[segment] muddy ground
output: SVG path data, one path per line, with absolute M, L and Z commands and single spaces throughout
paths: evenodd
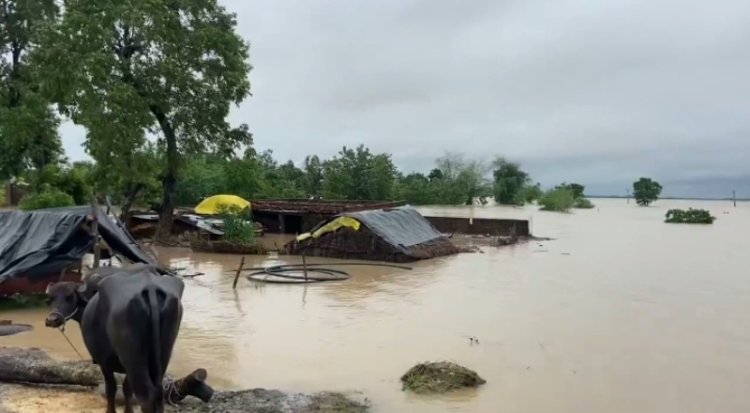
M 100 374 L 91 362 L 57 362 L 41 350 L 3 347 L 0 351 L 0 379 L 6 382 L 0 382 L 0 413 L 76 413 L 101 412 L 106 406 L 103 396 L 94 386 L 100 381 Z M 310 413 L 314 412 L 349 413 L 363 413 L 367 411 L 366 404 L 354 401 L 339 393 L 326 392 L 309 395 L 303 394 L 288 394 L 277 390 L 254 389 L 239 391 L 216 391 L 208 404 L 189 396 L 177 406 L 168 406 L 167 412 L 210 413 Z M 14 384 L 19 381 L 37 384 Z
M 362 413 L 367 412 L 367 407 L 338 393 L 321 393 L 312 395 L 294 394 L 290 395 L 277 390 L 254 389 L 234 392 L 217 392 L 208 404 L 195 399 L 187 399 L 177 407 L 167 406 L 166 412 L 207 413 Z M 85 388 L 24 386 L 13 384 L 0 384 L 0 413 L 101 413 L 106 407 L 105 400 L 96 392 Z

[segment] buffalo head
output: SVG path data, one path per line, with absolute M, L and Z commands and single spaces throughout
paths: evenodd
M 63 325 L 69 320 L 75 317 L 76 313 L 84 309 L 87 302 L 82 294 L 85 289 L 85 283 L 69 282 L 60 282 L 48 285 L 46 290 L 47 300 L 50 310 L 46 318 L 45 323 L 47 327 L 57 328 Z

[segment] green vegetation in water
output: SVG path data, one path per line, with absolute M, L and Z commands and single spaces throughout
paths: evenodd
M 701 224 L 712 224 L 716 218 L 711 215 L 709 211 L 702 209 L 697 209 L 689 208 L 688 210 L 674 209 L 669 210 L 666 214 L 666 223 L 678 223 Z
M 647 206 L 657 200 L 662 190 L 662 186 L 657 182 L 649 178 L 641 177 L 639 180 L 633 183 L 633 195 L 638 205 L 643 206 Z
M 538 202 L 542 211 L 569 212 L 572 208 L 583 209 L 590 209 L 594 208 L 594 204 L 584 196 L 585 186 L 575 183 L 563 183 L 546 192 Z
M 224 239 L 235 244 L 246 245 L 255 245 L 255 226 L 252 220 L 252 214 L 248 208 L 242 209 L 236 206 L 222 206 L 218 215 L 219 218 L 223 220 Z
M 538 202 L 542 211 L 568 212 L 575 206 L 576 200 L 572 191 L 565 187 L 557 187 L 546 192 Z
M 405 373 L 401 378 L 403 384 L 403 388 L 420 394 L 435 393 L 444 393 L 462 388 L 477 387 L 487 382 L 475 372 L 462 366 L 449 362 L 443 361 L 441 362 L 431 362 L 418 364 Z
M 29 308 L 41 308 L 46 306 L 46 296 L 42 294 L 18 294 L 8 297 L 0 297 L 0 311 L 4 311 Z
M 574 208 L 581 209 L 593 209 L 595 206 L 589 199 L 585 198 L 578 198 L 575 203 Z

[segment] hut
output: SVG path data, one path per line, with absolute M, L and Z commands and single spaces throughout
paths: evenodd
M 439 232 L 415 209 L 408 207 L 391 208 L 344 213 L 321 223 L 310 231 L 299 236 L 285 247 L 289 254 L 396 262 L 409 262 L 459 253 L 459 249 L 445 236 Z
M 265 200 L 251 200 L 251 208 L 254 220 L 262 224 L 266 231 L 270 233 L 299 234 L 312 230 L 318 223 L 332 219 L 341 214 L 366 210 L 399 207 L 405 204 L 400 201 L 378 201 L 344 200 L 300 199 L 265 199 Z
M 19 211 L 0 211 L 0 296 L 6 296 L 18 293 L 42 293 L 48 283 L 60 280 L 79 280 L 81 263 L 84 256 L 94 250 L 98 233 L 100 244 L 104 246 L 108 256 L 115 256 L 124 262 L 133 262 L 157 265 L 156 261 L 140 247 L 116 217 L 108 214 L 97 206 L 78 206 L 80 207 L 58 208 L 25 212 Z M 96 221 L 96 231 L 92 230 Z

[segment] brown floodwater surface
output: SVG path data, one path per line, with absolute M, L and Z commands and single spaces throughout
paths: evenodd
M 750 205 L 742 203 L 733 209 L 729 202 L 663 201 L 644 209 L 620 200 L 594 200 L 598 208 L 562 214 L 499 207 L 423 208 L 424 213 L 472 217 L 531 217 L 534 235 L 556 238 L 500 248 L 483 248 L 484 254 L 465 254 L 416 263 L 412 271 L 371 267 L 343 267 L 353 275 L 349 281 L 304 286 L 257 284 L 242 279 L 236 292 L 231 287 L 233 272 L 240 260 L 239 256 L 203 254 L 181 249 L 159 249 L 160 260 L 206 274 L 186 282 L 184 299 L 185 315 L 170 370 L 180 375 L 201 366 L 208 370 L 210 383 L 219 388 L 263 387 L 306 392 L 328 390 L 364 393 L 373 403 L 373 412 L 478 412 L 728 412 L 750 411 L 750 398 L 745 387 L 750 381 L 750 276 L 748 268 Z M 414 396 L 400 390 L 399 376 L 418 361 L 448 359 L 477 370 L 488 382 L 480 388 L 437 397 Z M 1 317 L 34 324 L 34 331 L 0 339 L 0 345 L 38 346 L 64 359 L 77 357 L 57 331 L 43 328 L 44 310 L 7 313 Z M 692 206 L 709 209 L 719 219 L 711 226 L 673 225 L 662 223 L 667 208 Z M 247 266 L 300 262 L 295 257 L 268 257 L 249 258 Z M 77 326 L 69 326 L 68 335 L 84 351 Z M 316 263 L 335 260 L 311 257 Z M 477 337 L 479 344 L 472 345 L 468 337 Z

